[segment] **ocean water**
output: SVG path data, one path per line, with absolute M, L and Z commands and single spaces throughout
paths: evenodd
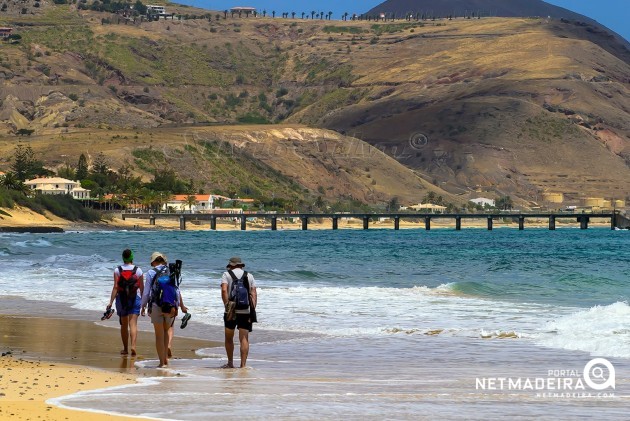
M 247 370 L 219 370 L 225 359 L 223 347 L 198 350 L 199 360 L 174 360 L 162 376 L 142 380 L 138 385 L 79 393 L 52 401 L 57 405 L 152 418 L 198 420 L 236 416 L 257 419 L 474 419 L 515 418 L 564 419 L 592 416 L 602 419 L 625 419 L 630 395 L 630 263 L 627 254 L 630 244 L 630 231 L 564 229 L 549 231 L 544 229 L 448 230 L 380 230 L 215 232 L 211 231 L 129 232 L 71 232 L 60 234 L 0 234 L 0 259 L 5 269 L 0 277 L 0 294 L 72 304 L 77 310 L 101 310 L 111 289 L 111 273 L 125 247 L 134 249 L 137 263 L 146 271 L 150 254 L 156 250 L 184 261 L 182 292 L 197 327 L 207 325 L 208 331 L 221 332 L 223 310 L 218 282 L 229 256 L 240 255 L 257 280 L 259 302 Z M 596 356 L 606 358 L 614 369 L 615 388 L 567 387 L 585 379 L 585 365 Z M 494 387 L 499 379 L 560 379 L 564 387 Z M 139 370 L 157 365 L 155 360 L 135 362 Z M 603 366 L 608 379 L 612 376 L 609 366 Z

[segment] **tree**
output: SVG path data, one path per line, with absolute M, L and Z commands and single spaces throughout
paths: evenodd
M 137 0 L 134 5 L 134 9 L 137 13 L 141 15 L 145 15 L 147 11 L 147 7 L 139 0 Z
M 30 145 L 25 147 L 21 144 L 18 144 L 14 152 L 13 162 L 11 168 L 18 180 L 24 181 L 39 175 L 50 175 L 52 172 L 43 168 L 43 163 L 34 158 L 34 153 Z
M 497 199 L 495 204 L 497 209 L 504 210 L 508 210 L 513 208 L 513 203 L 511 197 L 506 195 L 501 197 Z
M 2 177 L 0 177 L 0 185 L 8 189 L 18 191 L 26 194 L 29 189 L 20 179 L 18 179 L 14 172 L 8 172 Z
M 190 194 L 185 198 L 184 202 L 189 208 L 189 210 L 192 214 L 192 207 L 198 204 L 198 203 L 197 199 L 195 195 Z
M 399 198 L 398 197 L 394 197 L 388 202 L 387 207 L 387 211 L 392 212 L 397 212 L 400 208 Z
M 86 156 L 83 154 L 81 154 L 78 161 L 76 172 L 76 178 L 79 180 L 83 180 L 87 178 L 88 176 L 88 165 Z
M 16 133 L 19 136 L 31 136 L 34 131 L 35 130 L 30 129 L 26 129 L 22 128 L 17 130 Z
M 76 176 L 76 172 L 75 171 L 70 165 L 66 164 L 57 171 L 57 174 L 59 177 L 71 180 L 74 180 Z
M 98 152 L 100 153 L 95 157 L 92 167 L 92 172 L 96 174 L 107 175 L 109 171 L 109 166 L 107 161 L 106 158 L 102 152 Z

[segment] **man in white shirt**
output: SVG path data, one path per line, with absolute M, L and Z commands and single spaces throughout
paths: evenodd
M 234 334 L 237 327 L 239 331 L 240 353 L 241 360 L 240 367 L 245 368 L 249 350 L 249 343 L 248 336 L 252 329 L 252 323 L 256 322 L 255 313 L 257 298 L 256 287 L 254 277 L 243 269 L 245 265 L 242 261 L 240 257 L 231 257 L 227 265 L 227 271 L 223 273 L 221 281 L 221 291 L 222 299 L 226 309 L 224 316 L 225 338 L 225 345 L 228 361 L 222 368 L 234 368 L 233 358 L 234 348 Z M 242 280 L 248 290 L 249 306 L 246 308 L 231 309 L 235 304 L 235 298 L 233 289 L 234 283 Z

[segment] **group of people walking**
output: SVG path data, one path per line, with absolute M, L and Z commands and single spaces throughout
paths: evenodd
M 174 273 L 178 270 L 168 263 L 166 255 L 157 251 L 151 254 L 150 269 L 144 274 L 141 268 L 134 264 L 134 252 L 126 248 L 122 254 L 123 264 L 114 268 L 114 283 L 103 319 L 111 317 L 114 303 L 120 322 L 123 347 L 121 354 L 135 356 L 138 330 L 138 316 L 149 314 L 155 333 L 155 345 L 159 360 L 159 368 L 166 368 L 172 355 L 173 326 L 180 309 L 184 313 L 181 328 L 185 328 L 191 316 L 185 304 Z M 224 316 L 224 329 L 227 363 L 221 368 L 235 368 L 233 360 L 235 328 L 239 330 L 240 354 L 240 367 L 245 368 L 249 350 L 249 334 L 252 330 L 252 323 L 257 322 L 255 309 L 257 301 L 257 295 L 254 277 L 243 269 L 245 265 L 239 257 L 231 257 L 221 278 L 221 295 L 225 309 Z

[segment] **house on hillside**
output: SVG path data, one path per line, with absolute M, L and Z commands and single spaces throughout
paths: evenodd
M 146 14 L 149 15 L 156 15 L 161 17 L 167 15 L 165 8 L 165 6 L 153 5 L 148 5 L 146 6 L 147 10 Z
M 244 13 L 247 17 L 250 14 L 255 14 L 257 8 L 253 7 L 243 7 L 237 6 L 239 7 L 233 7 L 229 10 L 232 15 L 237 14 L 239 14 L 239 16 Z
M 415 210 L 416 211 L 421 212 L 440 213 L 444 213 L 447 207 L 443 206 L 429 203 L 422 203 L 420 204 L 412 205 L 407 207 L 407 209 Z
M 193 195 L 181 194 L 172 196 L 168 202 L 163 206 L 163 210 L 166 211 L 170 209 L 175 212 L 206 213 L 213 212 L 216 203 L 231 200 L 225 196 L 206 194 L 199 194 Z M 193 196 L 196 202 L 190 206 L 188 203 L 188 196 Z
M 39 178 L 26 181 L 24 184 L 29 187 L 35 192 L 41 194 L 69 194 L 75 199 L 81 200 L 90 199 L 90 190 L 82 188 L 79 182 L 57 177 L 45 177 L 43 178 Z
M 469 200 L 469 201 L 473 203 L 481 206 L 484 207 L 488 206 L 489 207 L 495 207 L 495 200 L 487 198 L 481 197 L 473 199 Z
M 0 27 L 0 39 L 6 40 L 7 39 L 8 39 L 11 34 L 13 30 L 13 28 L 9 27 Z

